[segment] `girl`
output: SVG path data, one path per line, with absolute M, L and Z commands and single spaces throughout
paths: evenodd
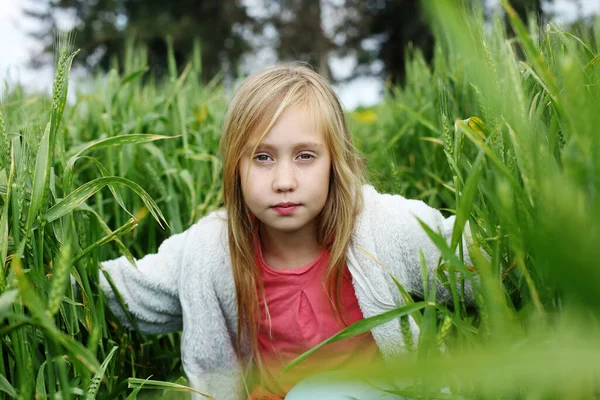
M 418 224 L 417 217 L 450 238 L 455 217 L 444 219 L 440 212 L 419 201 L 408 200 L 398 195 L 381 194 L 365 182 L 363 162 L 354 148 L 338 98 L 325 80 L 309 68 L 297 64 L 275 66 L 249 76 L 236 91 L 225 116 L 220 149 L 224 167 L 224 210 L 213 211 L 187 230 L 164 241 L 157 252 L 138 260 L 136 269 L 123 257 L 103 263 L 143 333 L 157 334 L 183 329 L 181 348 L 183 366 L 192 387 L 220 399 L 245 399 L 249 393 L 271 393 L 281 399 L 290 391 L 300 399 L 304 385 L 295 383 L 311 374 L 374 361 L 381 355 L 386 361 L 406 348 L 397 319 L 373 329 L 370 333 L 323 347 L 321 353 L 299 365 L 292 375 L 276 379 L 282 365 L 352 323 L 398 307 L 404 302 L 390 276 L 390 271 L 405 288 L 416 293 L 423 292 L 418 250 L 422 250 L 429 268 L 435 267 L 440 253 Z M 129 326 L 127 319 L 103 274 L 100 283 L 108 298 L 110 308 Z M 259 379 L 255 386 L 244 379 L 250 367 L 258 369 Z M 410 320 L 414 338 L 418 333 L 415 323 Z M 449 298 L 442 287 L 437 298 Z M 312 398 L 327 396 L 311 393 Z

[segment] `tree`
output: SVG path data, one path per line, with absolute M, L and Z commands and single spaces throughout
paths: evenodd
M 367 35 L 380 38 L 380 45 L 376 58 L 381 60 L 384 65 L 384 74 L 390 79 L 393 84 L 398 84 L 403 80 L 405 73 L 405 50 L 408 44 L 412 43 L 414 47 L 421 49 L 426 59 L 430 60 L 433 53 L 434 39 L 421 7 L 421 2 L 414 0 L 384 0 L 368 2 L 369 6 L 367 13 L 370 19 Z M 364 62 L 373 61 L 366 58 Z
M 322 27 L 322 5 L 320 0 L 263 0 L 261 4 L 262 14 L 257 20 L 262 32 L 261 40 L 262 46 L 272 48 L 280 61 L 301 61 L 306 62 L 317 69 L 324 77 L 330 77 L 330 73 L 327 58 L 332 46 Z M 276 32 L 275 37 L 269 37 L 268 30 Z
M 172 37 L 175 59 L 181 64 L 192 51 L 194 38 L 200 38 L 204 80 L 210 79 L 223 69 L 228 73 L 235 74 L 242 54 L 251 48 L 241 33 L 246 29 L 252 29 L 252 21 L 243 5 L 237 0 L 181 0 L 175 1 L 153 0 L 46 0 L 45 9 L 37 10 L 30 7 L 25 10 L 26 14 L 40 21 L 40 30 L 30 33 L 45 44 L 42 54 L 33 55 L 31 65 L 36 66 L 48 62 L 49 57 L 53 52 L 53 32 L 57 25 L 57 14 L 74 15 L 74 47 L 81 49 L 76 61 L 88 68 L 100 67 L 107 70 L 114 55 L 122 56 L 126 38 L 131 37 L 147 46 L 150 66 L 155 74 L 161 75 L 167 64 L 167 53 L 166 36 Z
M 428 61 L 432 56 L 434 40 L 419 0 L 261 0 L 253 8 L 259 12 L 251 17 L 239 0 L 181 0 L 174 2 L 159 0 L 45 0 L 48 7 L 43 12 L 30 10 L 29 14 L 43 23 L 36 37 L 46 41 L 45 54 L 52 53 L 51 32 L 56 24 L 56 11 L 67 11 L 75 15 L 75 45 L 82 50 L 76 60 L 89 67 L 107 68 L 113 55 L 122 54 L 126 36 L 131 35 L 148 46 L 149 63 L 159 76 L 167 63 L 165 36 L 170 35 L 173 39 L 175 57 L 179 65 L 191 51 L 193 38 L 198 36 L 202 41 L 203 79 L 209 79 L 222 69 L 234 74 L 243 54 L 261 47 L 272 48 L 280 61 L 300 60 L 310 63 L 323 75 L 334 81 L 350 80 L 360 76 L 380 75 L 395 84 L 402 82 L 405 72 L 405 49 L 409 43 L 421 50 Z M 343 78 L 332 76 L 329 62 L 331 56 L 343 57 L 350 56 L 356 60 L 356 66 L 350 75 Z M 539 16 L 542 11 L 542 0 L 511 0 L 512 5 L 523 19 L 531 10 Z M 482 0 L 456 0 L 457 4 L 473 2 L 481 4 Z M 48 60 L 37 55 L 33 59 L 39 64 Z
M 404 77 L 404 64 L 405 48 L 409 42 L 423 49 L 426 55 L 432 54 L 433 38 L 422 14 L 418 0 L 276 0 L 262 2 L 267 13 L 259 20 L 262 26 L 271 28 L 277 33 L 272 45 L 279 60 L 300 60 L 308 62 L 317 68 L 321 74 L 334 80 L 350 80 L 360 76 L 384 75 L 391 78 L 394 83 L 398 83 Z M 342 79 L 331 76 L 328 60 L 333 55 L 340 57 L 352 56 L 358 61 L 351 75 Z M 376 68 L 378 59 L 382 62 L 383 68 Z
M 510 0 L 511 5 L 522 20 L 526 21 L 529 14 L 532 13 L 538 17 L 542 16 L 543 9 L 542 8 L 542 0 Z M 550 1 L 546 1 L 546 3 L 550 3 Z

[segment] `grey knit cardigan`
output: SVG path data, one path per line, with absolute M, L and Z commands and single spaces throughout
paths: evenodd
M 181 353 L 183 366 L 191 386 L 220 400 L 236 400 L 244 398 L 242 371 L 236 356 L 237 315 L 236 296 L 227 240 L 227 227 L 225 210 L 217 210 L 205 216 L 184 232 L 172 236 L 161 244 L 156 254 L 149 254 L 136 262 L 137 269 L 124 257 L 100 263 L 102 268 L 109 273 L 141 331 L 150 334 L 166 333 L 182 329 Z M 347 262 L 359 304 L 365 318 L 374 316 L 398 307 L 404 302 L 391 277 L 390 272 L 410 293 L 422 293 L 423 287 L 419 255 L 421 248 L 430 272 L 436 267 L 440 253 L 417 221 L 417 217 L 450 240 L 455 217 L 444 218 L 440 212 L 421 201 L 406 199 L 402 196 L 378 193 L 371 185 L 363 185 L 364 207 L 357 221 L 347 256 Z M 372 335 L 385 359 L 389 359 L 405 349 L 398 319 L 372 329 Z M 109 306 L 127 327 L 131 327 L 106 278 L 100 273 L 100 284 L 107 297 Z M 468 263 L 468 246 L 472 243 L 468 224 L 464 235 L 463 252 Z M 437 285 L 439 300 L 448 299 L 448 293 L 441 285 Z M 413 337 L 418 337 L 418 329 L 411 318 Z M 202 399 L 201 395 L 195 395 L 194 399 Z

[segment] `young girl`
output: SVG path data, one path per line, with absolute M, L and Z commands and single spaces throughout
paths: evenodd
M 338 98 L 325 80 L 309 68 L 296 64 L 271 67 L 249 76 L 235 92 L 225 117 L 220 151 L 223 162 L 224 210 L 212 212 L 187 230 L 164 241 L 157 252 L 138 260 L 136 269 L 123 257 L 103 263 L 143 333 L 157 334 L 183 329 L 181 348 L 183 366 L 192 387 L 219 399 L 246 399 L 250 392 L 274 394 L 274 398 L 284 398 L 290 390 L 299 399 L 304 385 L 297 382 L 313 374 L 375 361 L 380 354 L 386 361 L 406 349 L 397 319 L 380 326 L 366 334 L 326 346 L 291 372 L 276 379 L 284 364 L 352 323 L 398 307 L 403 301 L 389 273 L 411 292 L 423 293 L 419 254 L 422 249 L 428 268 L 435 268 L 440 254 L 418 223 L 417 217 L 450 238 L 455 217 L 444 219 L 440 212 L 419 201 L 408 200 L 398 195 L 381 194 L 365 182 L 363 162 L 354 148 Z M 102 273 L 101 284 L 113 312 L 129 326 L 126 317 Z M 250 384 L 244 379 L 250 367 L 259 370 L 258 384 Z M 323 398 L 329 395 L 311 392 L 310 398 Z M 418 336 L 417 326 L 410 320 L 414 338 Z M 441 287 L 437 298 L 449 298 Z

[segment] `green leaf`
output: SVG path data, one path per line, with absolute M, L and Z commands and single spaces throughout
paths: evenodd
M 162 213 L 154 201 L 142 187 L 133 181 L 120 177 L 113 176 L 111 177 L 101 177 L 86 183 L 72 192 L 47 211 L 46 218 L 49 223 L 73 211 L 95 193 L 105 186 L 117 184 L 124 185 L 133 191 L 139 196 L 161 227 L 164 229 L 162 222 L 168 227 L 168 225 Z
M 15 159 L 13 147 L 11 145 L 10 154 L 10 162 L 9 173 L 6 192 L 6 202 L 2 212 L 0 224 L 0 258 L 2 266 L 6 265 L 6 260 L 8 252 L 9 228 L 9 208 L 16 203 L 11 197 L 15 170 Z M 6 289 L 6 277 L 4 267 L 0 271 L 0 294 Z M 15 221 L 13 221 L 13 227 L 16 226 Z M 16 240 L 13 234 L 13 241 Z
M 8 251 L 8 211 L 10 206 L 10 202 L 7 202 L 2 210 L 2 214 L 0 217 L 0 260 L 3 266 L 5 264 Z M 4 269 L 3 267 L 0 271 L 0 294 L 4 291 L 6 287 L 6 279 Z
M 150 379 L 148 377 L 147 379 L 140 383 L 130 394 L 126 399 L 127 400 L 137 400 L 137 396 L 143 387 L 145 383 Z
M 600 64 L 600 54 L 596 56 L 591 60 L 589 62 L 585 67 L 584 69 L 587 70 L 591 68 L 597 64 Z
M 151 142 L 159 140 L 166 140 L 179 138 L 182 135 L 171 136 L 148 134 L 128 134 L 100 139 L 84 144 L 73 150 L 69 151 L 68 155 L 69 159 L 67 165 L 74 163 L 73 159 L 81 155 L 82 153 L 94 150 L 116 146 L 121 146 L 129 144 L 138 144 Z
M 2 391 L 15 398 L 17 397 L 17 394 L 14 388 L 8 381 L 5 377 L 4 375 L 0 374 L 0 391 Z
M 117 146 L 121 146 L 129 144 L 141 144 L 160 140 L 177 138 L 180 136 L 168 136 L 149 134 L 129 134 L 123 135 L 100 139 L 84 144 L 76 149 L 68 152 L 68 160 L 65 167 L 64 177 L 65 185 L 65 190 L 69 191 L 71 187 L 73 174 L 74 165 L 83 153 L 94 150 Z
M 148 67 L 144 67 L 127 75 L 121 81 L 121 85 L 118 87 L 120 88 L 134 80 L 140 77 L 145 73 L 147 72 L 149 68 Z
M 77 342 L 70 336 L 60 331 L 55 325 L 53 320 L 45 308 L 44 304 L 38 296 L 26 277 L 21 265 L 19 258 L 15 257 L 11 263 L 11 267 L 15 273 L 20 290 L 22 300 L 27 306 L 33 317 L 33 320 L 42 328 L 49 339 L 60 344 L 67 350 L 72 361 L 92 372 L 96 372 L 100 367 L 96 359 L 87 348 Z
M 41 398 L 45 398 L 47 396 L 45 378 L 44 373 L 47 362 L 47 360 L 45 360 L 41 365 L 38 372 L 36 380 L 36 398 L 41 397 Z
M 383 324 L 400 317 L 409 314 L 427 307 L 432 307 L 436 304 L 432 302 L 424 301 L 416 303 L 402 306 L 375 316 L 363 319 L 353 324 L 300 355 L 283 367 L 279 375 L 287 372 L 306 359 L 322 347 L 328 344 L 340 341 L 369 331 Z
M 208 395 L 190 387 L 179 384 L 168 382 L 151 380 L 147 379 L 132 378 L 128 378 L 128 387 L 133 388 L 140 387 L 137 385 L 144 385 L 144 389 L 155 389 L 173 391 L 179 391 L 192 392 L 200 395 L 208 399 L 215 400 L 212 396 Z
M 538 48 L 529 34 L 524 24 L 514 9 L 509 3 L 508 0 L 501 0 L 501 3 L 516 34 L 529 60 L 540 77 L 544 81 L 548 91 L 554 99 L 559 99 L 561 96 L 554 76 L 553 76 L 543 55 L 539 48 Z M 556 101 L 555 105 L 559 108 L 562 108 L 561 101 Z
M 406 304 L 414 304 L 414 301 L 410 295 L 395 277 L 390 270 L 375 257 L 372 253 L 365 249 L 359 246 L 358 248 L 376 263 L 382 267 L 390 276 L 393 281 L 401 294 Z M 420 311 L 416 311 L 411 314 L 417 326 L 420 326 L 422 316 Z
M 430 121 L 425 118 L 422 114 L 415 111 L 403 103 L 399 103 L 398 106 L 401 109 L 405 111 L 415 118 L 418 122 L 434 133 L 438 136 L 443 136 L 443 133 Z
M 447 260 L 451 262 L 459 271 L 463 273 L 466 278 L 472 278 L 473 274 L 467 269 L 462 261 L 458 257 L 450 248 L 446 242 L 445 237 L 439 234 L 434 231 L 426 224 L 422 220 L 417 217 L 419 223 L 436 246 L 440 250 L 443 257 Z
M 471 142 L 481 150 L 484 151 L 487 157 L 507 179 L 511 184 L 515 191 L 521 192 L 521 185 L 515 178 L 509 169 L 493 150 L 487 145 L 481 137 L 473 132 L 464 122 L 461 121 L 456 124 L 458 131 L 464 133 Z
M 128 320 L 135 330 L 142 338 L 145 337 L 141 332 L 138 325 L 136 320 L 130 312 L 128 307 L 121 295 L 112 278 L 108 272 L 101 268 L 101 271 L 105 277 L 111 288 L 118 302 L 125 314 Z
M 14 313 L 9 315 L 11 321 L 10 325 L 6 325 L 0 328 L 0 337 L 4 337 L 14 331 L 17 330 L 26 325 L 35 323 L 31 318 L 18 314 Z
M 405 303 L 409 305 L 411 304 L 415 304 L 415 301 L 413 299 L 403 286 L 394 276 L 390 274 L 390 276 L 397 288 L 401 294 Z M 420 327 L 422 320 L 422 315 L 420 311 L 414 311 L 411 315 L 417 326 Z
M 483 163 L 485 154 L 481 149 L 468 176 L 459 199 L 459 204 L 453 229 L 451 243 L 451 248 L 453 251 L 461 240 L 465 226 L 467 222 L 473 206 L 475 198 L 477 194 L 477 188 L 482 171 L 481 167 Z
M 110 184 L 108 187 L 116 201 L 119 206 L 128 214 L 133 217 L 133 216 L 125 206 L 122 197 L 117 189 Z M 95 158 L 87 156 L 83 156 L 78 159 L 87 159 L 93 162 L 96 166 L 100 172 L 102 177 L 110 176 L 110 172 Z
M 30 230 L 43 202 L 44 194 L 47 183 L 50 163 L 50 125 L 48 124 L 45 130 L 39 145 L 37 153 L 35 168 L 30 206 L 26 222 L 26 231 Z
M 86 204 L 82 202 L 76 209 L 90 213 L 96 217 L 101 229 L 108 235 L 112 235 L 114 233 L 102 218 L 96 211 Z M 117 245 L 121 251 L 132 265 L 136 264 L 135 260 L 133 256 L 129 250 L 116 235 L 113 240 Z
M 578 37 L 567 31 L 561 29 L 557 26 L 551 22 L 549 24 L 554 30 L 561 38 L 562 40 L 563 36 L 565 39 L 569 38 L 573 39 L 579 43 L 586 52 L 590 58 L 594 58 L 595 54 L 585 42 Z
M 118 229 L 103 237 L 87 247 L 74 258 L 73 263 L 74 264 L 88 254 L 95 248 L 99 247 L 104 244 L 116 239 L 121 236 L 129 232 L 135 228 L 138 224 L 138 219 L 132 218 L 126 223 Z
M 119 346 L 113 346 L 113 347 L 101 365 L 99 370 L 93 377 L 90 381 L 86 393 L 86 400 L 93 400 L 95 399 L 107 367 L 112 358 L 116 352 Z

